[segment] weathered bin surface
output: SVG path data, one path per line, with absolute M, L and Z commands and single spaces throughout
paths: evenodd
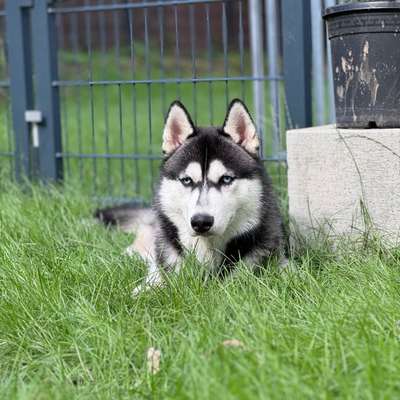
M 336 119 L 338 127 L 349 128 L 400 127 L 400 1 L 378 1 L 374 2 L 341 5 L 328 8 L 324 16 L 327 23 L 329 37 L 331 45 L 335 97 Z

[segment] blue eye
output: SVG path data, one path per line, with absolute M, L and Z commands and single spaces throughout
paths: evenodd
M 235 178 L 231 176 L 227 175 L 224 175 L 220 178 L 219 183 L 222 185 L 229 185 L 233 183 L 231 182 L 233 182 Z
M 193 185 L 193 180 L 189 177 L 184 177 L 180 179 L 180 182 L 185 186 L 189 186 Z

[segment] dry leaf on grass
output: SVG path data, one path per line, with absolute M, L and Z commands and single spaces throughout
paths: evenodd
M 224 340 L 222 343 L 223 346 L 226 347 L 239 347 L 243 348 L 244 346 L 243 342 L 239 341 L 241 340 L 234 339 L 230 339 L 228 340 Z
M 147 351 L 147 364 L 148 372 L 152 374 L 156 374 L 159 372 L 160 368 L 161 351 L 152 347 L 150 347 Z

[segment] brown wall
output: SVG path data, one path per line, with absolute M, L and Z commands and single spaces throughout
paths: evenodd
M 155 8 L 125 10 L 101 12 L 66 14 L 58 17 L 59 30 L 59 37 L 62 47 L 71 47 L 74 40 L 83 48 L 87 47 L 87 31 L 89 27 L 92 48 L 113 47 L 119 39 L 121 46 L 129 46 L 130 38 L 130 19 L 133 26 L 134 40 L 145 41 L 145 21 L 147 12 L 147 20 L 150 45 L 158 45 L 160 38 L 160 18 L 163 18 L 165 48 L 176 47 L 175 22 L 175 9 L 178 16 L 179 36 L 179 44 L 183 53 L 190 53 L 191 45 L 191 28 L 195 33 L 195 46 L 197 51 L 207 48 L 207 37 L 206 6 L 202 4 L 192 6 L 171 6 Z M 213 48 L 222 50 L 223 46 L 223 5 L 219 4 L 209 4 L 210 26 Z M 228 46 L 238 48 L 239 26 L 239 2 L 227 2 L 226 7 L 226 16 L 228 36 Z M 59 2 L 59 6 L 68 6 L 90 4 L 99 4 L 98 0 L 72 0 Z M 243 32 L 247 44 L 248 30 L 247 0 L 242 5 Z M 128 2 L 120 0 L 114 3 Z M 191 7 L 193 12 L 191 19 Z M 129 1 L 133 3 L 138 1 Z

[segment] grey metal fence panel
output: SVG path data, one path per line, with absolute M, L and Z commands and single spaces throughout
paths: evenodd
M 61 134 L 60 109 L 58 87 L 53 85 L 53 81 L 57 80 L 57 57 L 55 16 L 47 12 L 47 8 L 50 3 L 48 0 L 35 0 L 32 10 L 32 33 L 33 55 L 33 64 L 35 76 L 35 108 L 41 112 L 43 120 L 39 125 L 39 173 L 42 181 L 51 181 L 53 182 L 61 180 L 63 175 L 63 162 L 58 155 L 61 153 Z
M 264 76 L 264 50 L 262 4 L 259 0 L 249 0 L 248 7 L 249 5 L 250 25 L 250 40 L 251 48 L 252 68 L 253 78 L 259 77 L 260 78 Z M 263 137 L 265 118 L 264 82 L 260 79 L 253 79 L 253 92 L 255 120 L 261 139 L 261 144 L 260 148 L 262 157 L 264 154 L 264 137 Z
M 8 65 L 5 39 L 6 23 L 6 11 L 2 8 L 0 11 L 0 178 L 6 176 L 14 177 L 14 149 L 15 147 L 13 135 L 11 127 L 10 100 L 10 94 L 8 70 Z
M 279 63 L 279 19 L 278 8 L 279 4 L 277 0 L 265 0 L 265 9 L 267 18 L 266 29 L 266 34 L 268 45 L 268 68 L 270 79 L 270 93 L 272 129 L 272 153 L 278 155 L 282 149 L 281 138 L 281 128 L 280 119 L 281 113 L 280 100 Z
M 321 125 L 325 123 L 325 112 L 326 108 L 325 103 L 325 73 L 324 40 L 324 34 L 322 17 L 322 5 L 321 0 L 311 0 L 311 13 L 312 35 L 312 59 L 313 69 L 312 73 L 313 87 L 313 101 L 315 105 L 315 116 L 314 120 L 316 124 Z
M 288 121 L 300 126 L 311 124 L 310 63 L 309 41 L 310 9 L 306 1 L 297 2 L 272 0 L 194 0 L 132 1 L 102 0 L 37 1 L 17 0 L 31 7 L 23 12 L 36 27 L 26 24 L 23 33 L 8 34 L 9 43 L 17 36 L 20 48 L 19 55 L 12 48 L 10 62 L 22 61 L 23 68 L 15 69 L 11 82 L 13 96 L 14 124 L 17 146 L 25 145 L 18 152 L 31 158 L 30 126 L 20 117 L 25 110 L 34 109 L 41 111 L 43 119 L 39 126 L 39 175 L 44 181 L 63 178 L 65 182 L 77 183 L 91 194 L 114 197 L 149 197 L 156 182 L 157 168 L 161 160 L 160 150 L 163 119 L 169 103 L 177 98 L 184 102 L 199 125 L 218 125 L 222 123 L 228 102 L 235 97 L 243 98 L 253 113 L 262 139 L 262 155 L 264 160 L 280 163 L 285 160 L 283 135 Z M 22 13 L 17 14 L 14 0 L 9 0 L 10 22 Z M 32 32 L 33 55 L 30 54 L 30 40 L 25 36 Z M 19 92 L 25 92 L 25 102 L 16 101 Z M 25 77 L 17 82 L 15 70 Z M 30 162 L 24 166 L 28 174 L 32 166 Z M 35 83 L 34 100 L 32 94 L 32 79 Z M 281 171 L 272 166 L 272 172 Z
M 7 45 L 7 50 L 6 55 L 8 62 L 4 59 L 2 64 L 9 64 L 9 81 L 2 81 L 3 90 L 9 87 L 12 112 L 14 139 L 14 153 L 11 149 L 11 131 L 10 124 L 7 124 L 7 139 L 9 143 L 9 150 L 5 155 L 15 158 L 15 175 L 19 178 L 26 176 L 30 176 L 32 169 L 30 134 L 30 128 L 28 124 L 25 120 L 25 111 L 31 109 L 33 104 L 32 70 L 31 65 L 30 28 L 29 8 L 30 2 L 23 0 L 8 0 L 6 3 L 5 14 L 7 16 L 6 27 L 6 31 Z M 8 115 L 7 111 L 9 104 L 2 105 L 4 115 Z
M 314 115 L 314 123 L 321 125 L 327 123 L 335 123 L 335 117 L 333 85 L 331 63 L 330 44 L 325 33 L 326 29 L 322 19 L 322 15 L 325 9 L 341 2 L 334 0 L 311 0 L 312 24 L 312 44 L 313 72 L 313 91 Z
M 329 40 L 326 35 L 327 60 L 326 64 L 327 66 L 327 70 L 328 92 L 329 115 L 329 122 L 334 124 L 335 120 L 335 108 L 333 80 L 331 65 L 332 61 L 331 58 L 330 45 Z M 325 9 L 339 3 L 338 1 L 332 0 L 324 0 Z
M 311 50 L 310 46 L 311 40 L 310 4 L 309 0 L 282 0 L 283 26 L 282 30 L 284 35 L 283 44 L 284 70 L 286 94 L 291 119 L 292 127 L 303 127 L 312 125 L 312 104 L 311 81 Z
M 279 41 L 278 9 L 273 16 L 264 10 L 263 3 L 243 0 L 167 0 L 161 1 L 115 2 L 103 1 L 68 4 L 61 2 L 50 7 L 47 11 L 57 18 L 59 77 L 52 85 L 60 89 L 63 150 L 59 154 L 64 162 L 66 180 L 77 178 L 91 186 L 94 193 L 106 193 L 110 196 L 141 196 L 147 198 L 156 181 L 155 177 L 160 159 L 160 144 L 163 118 L 169 102 L 177 98 L 183 101 L 198 124 L 222 124 L 227 104 L 234 97 L 242 97 L 253 111 L 263 142 L 263 154 L 266 161 L 284 161 L 284 155 L 276 151 L 281 150 L 279 125 L 284 109 L 279 107 L 280 86 L 283 82 L 279 64 L 279 44 L 271 45 L 274 40 Z M 268 52 L 275 58 L 275 69 L 270 59 L 268 75 L 264 70 L 264 46 L 268 42 Z M 275 102 L 265 101 L 265 90 L 275 91 L 270 97 Z M 257 29 L 257 41 L 252 39 L 252 28 Z M 276 119 L 273 123 L 268 111 L 271 107 Z M 258 14 L 251 13 L 252 7 L 259 6 Z M 276 22 L 270 30 L 269 21 Z M 251 51 L 251 43 L 257 44 Z

